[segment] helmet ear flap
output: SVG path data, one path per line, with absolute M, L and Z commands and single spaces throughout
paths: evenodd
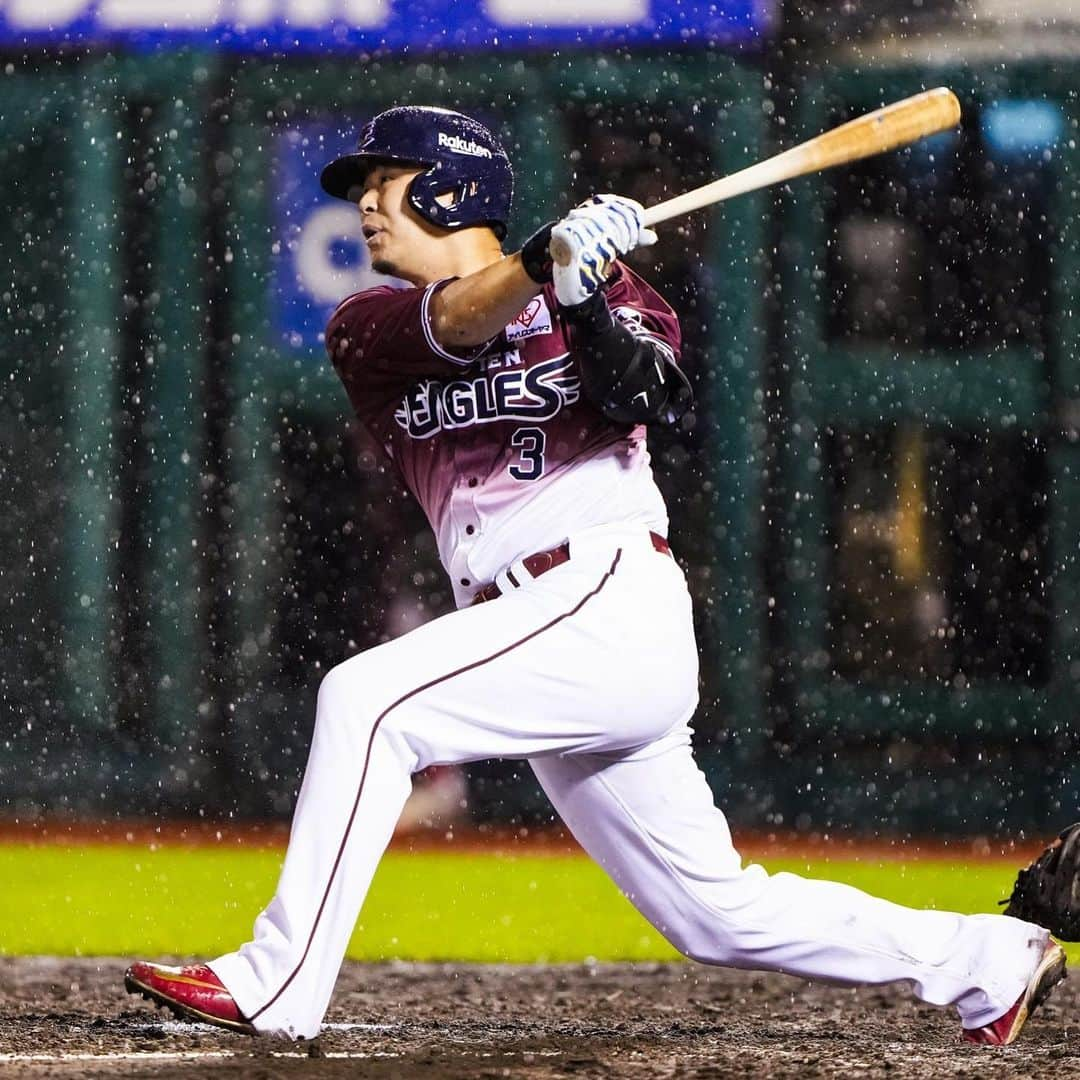
M 474 195 L 478 185 L 473 181 L 460 180 L 456 183 L 446 187 L 441 191 L 434 195 L 435 201 L 441 206 L 448 210 L 462 202 L 469 194 L 469 188 Z
M 408 200 L 413 209 L 426 220 L 440 227 L 451 230 L 474 225 L 485 225 L 491 228 L 499 240 L 505 239 L 506 226 L 493 212 L 490 218 L 485 213 L 492 199 L 485 195 L 483 180 L 467 176 L 449 177 L 436 165 L 417 175 L 409 184 Z M 449 201 L 445 197 L 448 193 L 453 196 Z

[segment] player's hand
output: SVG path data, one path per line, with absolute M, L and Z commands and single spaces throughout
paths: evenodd
M 609 275 L 616 259 L 639 246 L 646 246 L 657 242 L 656 232 L 644 226 L 644 209 L 639 202 L 616 195 L 605 194 L 595 196 L 574 209 L 552 228 L 553 277 L 557 299 L 564 306 L 575 306 L 584 302 L 598 290 Z

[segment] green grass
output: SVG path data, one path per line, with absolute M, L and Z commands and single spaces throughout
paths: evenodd
M 0 955 L 215 956 L 248 939 L 253 918 L 272 895 L 281 859 L 278 851 L 129 845 L 79 847 L 0 845 Z M 675 952 L 634 910 L 596 866 L 583 857 L 542 854 L 515 855 L 390 852 L 382 861 L 348 953 L 359 960 L 407 959 L 500 962 L 579 962 L 590 957 L 599 960 L 659 960 L 675 958 Z M 1008 864 L 992 862 L 953 863 L 940 860 L 897 862 L 840 858 L 829 860 L 768 860 L 767 868 L 844 881 L 901 903 L 970 912 L 997 910 L 994 901 L 1008 892 L 1014 871 Z M 1071 960 L 1080 961 L 1080 947 L 1073 946 Z

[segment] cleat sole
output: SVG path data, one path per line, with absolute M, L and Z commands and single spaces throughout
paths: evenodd
M 962 1032 L 963 1039 L 974 1044 L 992 1046 L 1004 1046 L 1012 1044 L 1021 1034 L 1034 1011 L 1048 999 L 1055 987 L 1066 978 L 1066 955 L 1061 946 L 1051 939 L 1048 943 L 1040 962 L 1030 979 L 1025 992 L 1010 1012 L 1015 1012 L 1007 1030 L 996 1030 L 999 1021 L 985 1027 Z
M 1066 957 L 1063 949 L 1055 943 L 1053 949 L 1048 950 L 1034 976 L 1034 985 L 1026 995 L 1013 1025 L 1006 1038 L 1000 1045 L 1010 1045 L 1018 1038 L 1034 1011 L 1048 999 L 1053 991 L 1066 977 Z
M 190 1006 L 183 1005 L 156 991 L 129 974 L 125 974 L 124 983 L 127 993 L 140 995 L 157 1007 L 167 1009 L 177 1020 L 200 1022 L 219 1027 L 234 1032 L 253 1036 L 258 1034 L 256 1030 L 249 1022 L 227 1020 L 203 1012 Z

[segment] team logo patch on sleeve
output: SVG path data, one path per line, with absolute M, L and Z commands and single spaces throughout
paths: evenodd
M 513 342 L 541 334 L 550 333 L 552 329 L 552 321 L 550 312 L 543 297 L 538 296 L 533 298 L 506 328 L 506 337 L 509 342 Z

